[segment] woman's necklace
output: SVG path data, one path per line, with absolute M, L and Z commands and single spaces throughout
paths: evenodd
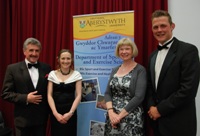
M 70 74 L 70 68 L 68 72 L 69 73 L 64 73 L 60 68 L 60 71 L 62 75 L 66 75 Z
M 122 68 L 123 73 L 126 69 L 127 68 Z
M 126 66 L 125 67 L 123 63 L 122 66 L 122 68 L 121 66 L 123 73 L 125 71 L 133 65 L 135 65 L 135 63 L 130 63 L 130 64 Z
M 124 72 L 127 68 L 128 67 L 122 66 L 122 71 Z

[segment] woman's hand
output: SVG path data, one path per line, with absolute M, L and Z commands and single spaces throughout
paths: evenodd
M 63 117 L 67 122 L 70 118 L 71 118 L 73 114 L 72 114 L 69 112 L 68 112 L 64 114 Z
M 116 126 L 119 122 L 120 124 L 120 119 L 119 115 L 112 110 L 109 110 L 108 113 L 111 124 L 113 128 L 114 128 L 118 127 Z
M 67 120 L 65 120 L 64 116 L 58 113 L 57 113 L 54 115 L 58 122 L 60 122 L 62 124 L 66 124 L 67 122 Z

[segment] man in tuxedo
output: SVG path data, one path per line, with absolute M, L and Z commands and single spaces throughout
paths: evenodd
M 175 26 L 169 13 L 161 10 L 156 10 L 152 15 L 152 28 L 153 34 L 155 38 L 159 43 L 159 48 L 150 55 L 148 71 L 148 75 L 147 102 L 147 109 L 150 121 L 154 131 L 154 136 L 196 136 L 197 126 L 195 99 L 197 92 L 199 83 L 200 75 L 200 64 L 199 59 L 198 52 L 197 48 L 193 45 L 179 40 L 173 36 L 172 32 Z
M 29 38 L 24 41 L 23 50 L 25 57 L 24 61 L 13 64 L 8 65 L 6 72 L 2 90 L 2 98 L 10 102 L 14 103 L 15 107 L 14 108 L 14 120 L 16 136 L 46 136 L 46 128 L 49 110 L 47 99 L 47 76 L 51 69 L 49 65 L 38 61 L 40 53 L 42 48 L 41 43 L 37 39 L 33 38 Z

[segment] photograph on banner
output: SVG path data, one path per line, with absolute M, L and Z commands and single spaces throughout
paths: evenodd
M 97 96 L 100 92 L 99 81 L 98 83 L 98 78 L 90 78 L 88 79 L 83 79 L 82 84 L 82 98 L 81 102 L 85 102 L 96 101 L 97 97 Z
M 90 136 L 104 136 L 104 133 L 105 123 L 101 122 L 99 122 L 91 120 L 90 125 Z
M 104 95 L 97 95 L 96 108 L 102 110 L 106 110 L 107 109 L 106 106 L 106 101 L 105 103 Z

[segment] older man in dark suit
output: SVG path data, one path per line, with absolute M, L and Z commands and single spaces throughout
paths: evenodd
M 28 38 L 24 43 L 23 48 L 25 59 L 24 61 L 9 65 L 8 66 L 6 72 L 2 90 L 2 99 L 6 100 L 15 104 L 14 113 L 14 120 L 15 126 L 16 136 L 45 136 L 47 122 L 49 109 L 47 101 L 47 76 L 51 69 L 50 66 L 44 63 L 38 62 L 39 56 L 42 48 L 40 43 L 37 39 L 33 38 Z
M 196 114 L 195 99 L 197 92 L 199 83 L 200 73 L 200 64 L 199 60 L 198 51 L 194 45 L 180 41 L 173 36 L 172 32 L 175 27 L 175 25 L 172 21 L 171 17 L 168 12 L 160 10 L 156 10 L 152 15 L 152 29 L 154 36 L 159 43 L 158 49 L 151 54 L 149 62 L 148 75 L 147 105 L 148 109 L 148 114 L 150 118 L 154 131 L 154 136 L 196 136 L 197 126 Z

